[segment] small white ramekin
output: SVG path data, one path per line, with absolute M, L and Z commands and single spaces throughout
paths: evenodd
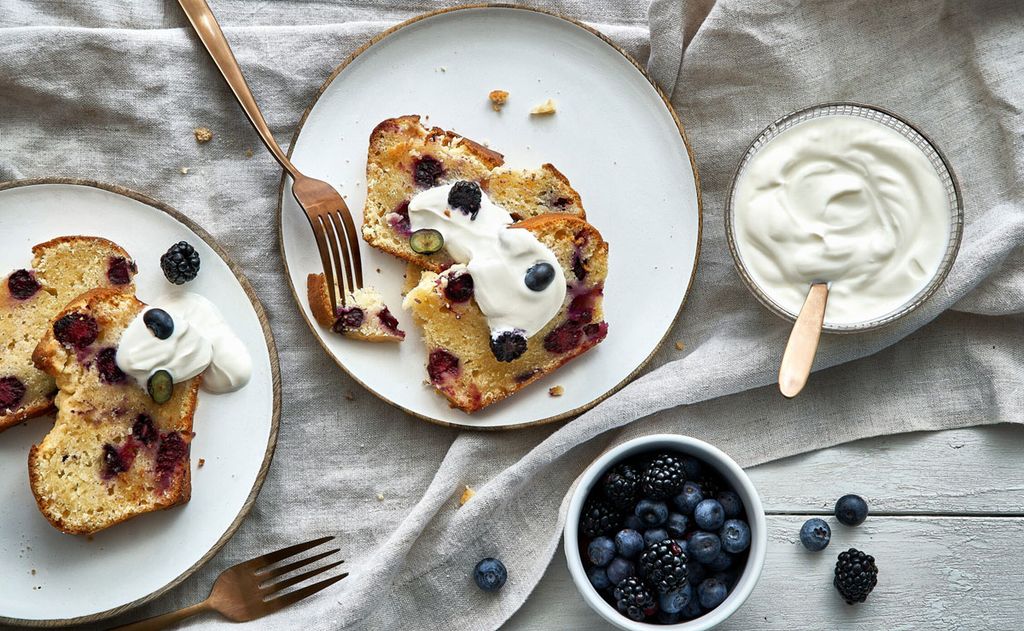
M 686 436 L 670 434 L 659 434 L 637 438 L 609 450 L 590 465 L 582 475 L 570 501 L 564 532 L 564 548 L 569 570 L 577 589 L 589 606 L 610 623 L 627 631 L 701 631 L 710 629 L 723 622 L 739 609 L 752 592 L 761 573 L 765 558 L 767 545 L 767 529 L 764 511 L 757 491 L 743 470 L 728 455 L 708 443 Z M 616 463 L 634 455 L 655 450 L 677 451 L 694 457 L 711 466 L 731 485 L 742 501 L 751 531 L 752 540 L 746 564 L 735 585 L 724 602 L 712 611 L 698 618 L 673 625 L 651 624 L 631 620 L 602 598 L 587 577 L 579 551 L 578 533 L 579 517 L 585 500 L 603 473 Z

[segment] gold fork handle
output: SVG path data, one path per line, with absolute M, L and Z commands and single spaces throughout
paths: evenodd
M 112 629 L 109 631 L 157 631 L 164 629 L 170 625 L 195 615 L 201 612 L 213 609 L 208 600 L 190 606 L 176 611 L 166 613 Z
M 178 0 L 197 34 L 214 61 L 253 126 L 264 143 L 281 166 L 295 178 L 300 174 L 276 142 L 256 102 L 228 43 L 211 9 L 205 0 Z

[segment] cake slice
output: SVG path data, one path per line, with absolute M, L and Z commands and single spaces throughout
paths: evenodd
M 608 326 L 604 321 L 602 307 L 604 283 L 607 273 L 608 246 L 596 228 L 581 219 L 563 214 L 547 214 L 518 222 L 508 229 L 529 229 L 555 256 L 563 269 L 568 288 L 564 304 L 554 318 L 541 330 L 527 340 L 525 353 L 511 361 L 499 361 L 491 350 L 491 332 L 487 321 L 472 296 L 472 284 L 456 280 L 467 273 L 461 265 L 438 274 L 425 270 L 418 285 L 406 295 L 403 306 L 412 312 L 415 322 L 421 326 L 428 354 L 427 369 L 429 381 L 455 407 L 467 412 L 473 412 L 507 397 L 593 347 L 606 337 Z
M 307 297 L 315 319 L 322 326 L 347 337 L 375 342 L 399 342 L 405 339 L 405 332 L 398 328 L 399 323 L 384 303 L 376 289 L 369 287 L 362 288 L 348 294 L 346 304 L 338 308 L 336 313 L 332 310 L 325 276 L 321 273 L 307 275 Z
M 52 399 L 56 388 L 53 378 L 33 366 L 32 353 L 48 327 L 51 318 L 70 301 L 90 289 L 101 287 L 113 287 L 133 292 L 133 278 L 137 270 L 135 264 L 121 247 L 106 239 L 82 236 L 64 236 L 34 246 L 32 268 L 13 271 L 0 283 L 0 339 L 5 341 L 0 357 L 0 432 L 28 418 L 44 414 L 52 410 Z
M 503 166 L 504 160 L 502 155 L 480 144 L 440 128 L 425 128 L 418 117 L 413 115 L 384 120 L 374 129 L 370 137 L 367 161 L 367 197 L 364 209 L 362 231 L 364 239 L 371 245 L 432 271 L 440 272 L 452 264 L 452 259 L 442 252 L 427 256 L 414 252 L 408 243 L 410 234 L 408 204 L 415 194 L 438 185 L 460 180 L 477 182 L 492 201 L 504 207 L 516 221 L 548 213 L 562 213 L 584 218 L 585 214 L 580 198 L 565 176 L 549 163 L 533 170 L 513 170 Z
M 144 388 L 120 370 L 115 361 L 117 345 L 125 329 L 145 305 L 128 292 L 105 288 L 92 290 L 75 299 L 52 319 L 33 354 L 34 364 L 54 379 L 59 390 L 54 401 L 58 409 L 55 425 L 39 444 L 31 448 L 28 461 L 30 485 L 42 514 L 59 530 L 72 534 L 91 534 L 136 516 L 187 502 L 191 491 L 189 457 L 194 412 L 201 377 L 174 384 L 171 398 L 164 404 L 155 403 Z

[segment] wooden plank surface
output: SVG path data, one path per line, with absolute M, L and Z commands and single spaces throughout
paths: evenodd
M 1014 542 L 1024 535 L 1024 426 L 993 426 L 865 440 L 752 468 L 749 472 L 765 501 L 769 526 L 769 550 L 761 580 L 750 599 L 722 629 L 1024 629 L 1024 598 L 1019 587 L 1024 554 Z M 504 626 L 505 631 L 598 630 L 614 628 L 590 610 L 575 591 L 560 548 L 548 571 L 522 609 Z M 869 497 L 874 514 L 861 526 L 847 529 L 832 520 L 833 542 L 824 553 L 807 553 L 798 542 L 798 528 L 809 515 L 829 513 L 836 497 L 853 491 Z M 879 585 L 864 605 L 846 606 L 830 584 L 836 555 L 851 545 L 875 556 L 880 568 Z

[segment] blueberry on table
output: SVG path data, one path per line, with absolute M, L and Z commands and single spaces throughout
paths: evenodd
M 711 499 L 707 499 L 700 502 L 694 510 L 694 519 L 698 527 L 704 530 L 713 531 L 717 530 L 722 527 L 725 521 L 725 513 L 723 507 L 717 500 Z
M 187 241 L 181 241 L 170 247 L 161 257 L 160 262 L 161 268 L 167 280 L 174 284 L 180 285 L 195 279 L 200 269 L 201 261 L 198 253 Z
M 838 520 L 845 525 L 850 526 L 855 526 L 863 523 L 868 515 L 868 506 L 866 501 L 858 495 L 848 494 L 840 498 L 837 502 L 835 508 L 835 515 Z
M 728 590 L 725 584 L 717 578 L 713 577 L 705 580 L 698 586 L 697 593 L 700 604 L 704 609 L 712 609 L 723 603 L 728 594 Z
M 499 590 L 505 583 L 507 579 L 507 571 L 504 565 L 501 561 L 494 558 L 485 558 L 478 563 L 474 570 L 474 580 L 480 589 L 486 591 L 491 592 Z
M 664 524 L 668 517 L 668 506 L 663 502 L 654 501 L 649 499 L 644 499 L 637 503 L 634 513 L 643 522 L 646 527 L 655 527 Z
M 606 570 L 607 576 L 612 585 L 616 585 L 628 577 L 635 573 L 635 565 L 630 561 L 621 557 L 616 557 L 609 564 Z
M 718 555 L 721 550 L 721 542 L 718 536 L 708 532 L 701 531 L 694 534 L 690 539 L 688 543 L 688 548 L 689 554 L 696 562 L 705 564 L 711 563 Z
M 642 552 L 644 545 L 644 539 L 640 533 L 636 530 L 627 528 L 620 531 L 615 535 L 614 544 L 619 555 L 625 558 L 630 559 L 634 558 Z
M 741 520 L 731 519 L 726 521 L 719 532 L 722 548 L 726 552 L 734 554 L 742 552 L 748 548 L 751 543 L 751 532 L 747 523 Z
M 678 510 L 684 515 L 688 515 L 692 514 L 696 507 L 704 498 L 703 491 L 698 483 L 691 481 L 684 482 L 684 484 L 680 493 L 673 498 L 673 503 Z
M 812 551 L 820 551 L 825 549 L 830 542 L 831 532 L 830 526 L 823 519 L 817 518 L 811 518 L 806 521 L 801 528 L 800 533 L 800 538 L 801 542 L 806 549 Z
M 601 567 L 607 566 L 613 559 L 616 553 L 616 547 L 613 541 L 605 536 L 601 536 L 591 541 L 587 549 L 587 554 L 588 558 L 593 565 Z
M 163 340 L 167 339 L 173 334 L 174 328 L 174 322 L 171 316 L 165 310 L 158 308 L 151 308 L 146 311 L 143 316 L 143 322 L 156 338 Z

